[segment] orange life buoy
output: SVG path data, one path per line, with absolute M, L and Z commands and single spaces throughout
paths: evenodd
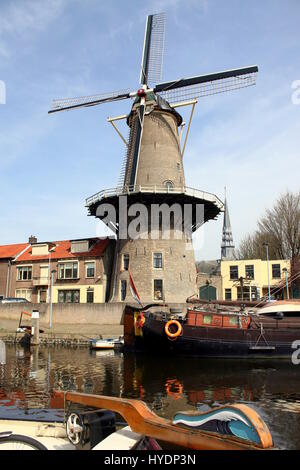
M 167 336 L 171 339 L 175 339 L 176 338 L 182 334 L 183 330 L 182 326 L 180 322 L 176 320 L 170 320 L 166 323 L 165 328 L 165 332 Z M 170 327 L 171 325 L 175 325 L 177 326 L 177 330 L 173 333 L 170 331 Z
M 176 400 L 182 397 L 183 395 L 183 387 L 180 381 L 176 379 L 168 379 L 165 385 L 165 388 L 168 396 L 169 396 Z

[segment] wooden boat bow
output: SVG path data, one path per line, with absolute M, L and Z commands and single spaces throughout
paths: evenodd
M 64 399 L 64 403 L 69 402 L 75 403 L 99 409 L 106 409 L 112 411 L 121 415 L 134 432 L 163 441 L 174 444 L 181 447 L 198 450 L 256 450 L 269 449 L 273 447 L 273 442 L 272 437 L 268 428 L 264 422 L 254 410 L 243 404 L 231 405 L 230 409 L 236 410 L 246 416 L 259 437 L 259 443 L 256 443 L 232 436 L 226 436 L 212 432 L 204 431 L 190 427 L 184 427 L 173 423 L 169 420 L 160 417 L 150 410 L 145 402 L 135 399 L 129 399 L 86 394 L 75 392 L 69 392 L 55 391 L 55 395 Z M 228 407 L 219 407 L 218 410 L 228 409 Z

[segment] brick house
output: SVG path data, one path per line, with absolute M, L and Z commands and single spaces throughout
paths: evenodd
M 9 297 L 9 288 L 11 273 L 11 266 L 14 261 L 23 251 L 29 247 L 29 243 L 18 244 L 6 245 L 0 246 L 0 299 L 5 297 Z
M 52 303 L 99 303 L 106 302 L 109 296 L 111 271 L 115 248 L 115 240 L 108 238 L 89 238 L 77 240 L 68 240 L 38 243 L 35 239 L 12 264 L 9 286 L 9 296 L 25 298 L 34 303 L 45 303 L 50 301 L 52 296 Z

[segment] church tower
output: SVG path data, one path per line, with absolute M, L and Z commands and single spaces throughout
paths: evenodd
M 232 232 L 230 220 L 226 195 L 226 191 L 225 193 L 224 211 L 223 228 L 222 236 L 221 253 L 221 259 L 224 260 L 230 260 L 234 259 L 234 253 L 235 245 L 234 245 Z

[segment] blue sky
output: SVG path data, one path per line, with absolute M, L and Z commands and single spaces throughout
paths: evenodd
M 285 189 L 299 191 L 300 149 L 300 106 L 292 103 L 292 82 L 300 79 L 300 2 L 296 0 L 161 0 L 128 1 L 76 0 L 0 0 L 0 79 L 7 84 L 7 104 L 0 106 L 0 148 L 1 170 L 0 197 L 0 244 L 23 242 L 33 233 L 42 241 L 101 235 L 103 231 L 99 222 L 87 215 L 84 199 L 101 189 L 115 187 L 125 150 L 122 142 L 106 121 L 106 117 L 127 113 L 131 107 L 129 101 L 51 115 L 47 114 L 53 98 L 79 96 L 138 87 L 138 82 L 146 14 L 165 11 L 167 19 L 165 56 L 163 72 L 163 81 L 255 64 L 259 66 L 257 86 L 225 94 L 202 98 L 197 105 L 184 160 L 187 185 L 214 193 L 222 198 L 226 185 L 234 239 L 237 245 L 243 236 L 255 229 L 256 221 Z M 220 257 L 222 217 L 204 226 L 195 238 L 196 255 L 200 260 Z

